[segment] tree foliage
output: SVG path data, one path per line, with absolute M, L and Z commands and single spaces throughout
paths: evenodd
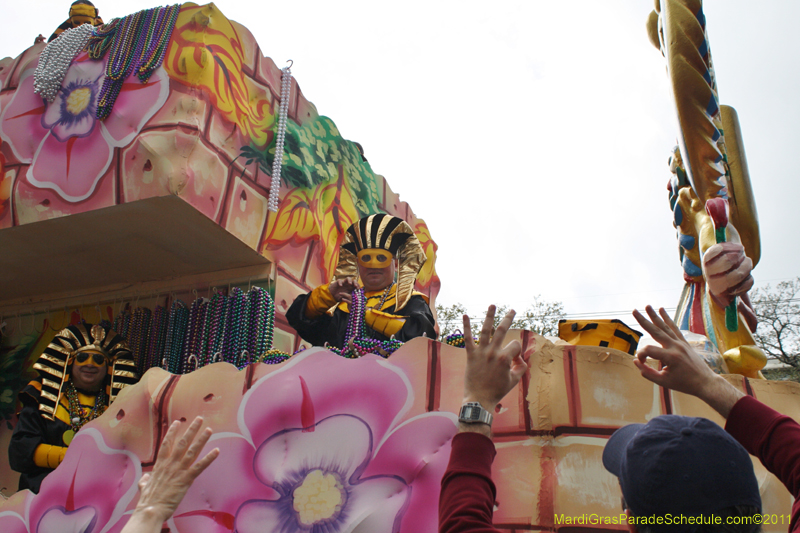
M 753 309 L 758 319 L 758 326 L 754 335 L 759 346 L 767 353 L 768 357 L 773 358 L 796 369 L 800 369 L 800 297 L 800 277 L 791 280 L 779 283 L 774 289 L 767 285 L 751 292 L 750 297 Z
M 512 328 L 525 329 L 547 336 L 558 336 L 558 321 L 565 317 L 565 313 L 563 303 L 545 301 L 538 294 L 525 311 L 516 315 Z M 449 335 L 463 329 L 462 317 L 466 313 L 470 318 L 473 337 L 478 335 L 485 316 L 485 309 L 478 313 L 469 313 L 464 305 L 459 303 L 448 306 L 437 305 L 437 312 L 440 329 L 440 335 L 442 340 Z M 498 325 L 510 308 L 506 305 L 497 306 L 494 321 L 494 328 Z

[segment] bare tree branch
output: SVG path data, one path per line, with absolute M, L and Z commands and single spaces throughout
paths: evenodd
M 791 280 L 779 283 L 774 289 L 769 286 L 753 290 L 750 296 L 754 311 L 758 319 L 759 323 L 754 336 L 758 344 L 764 349 L 768 356 L 794 368 L 800 368 L 800 308 L 798 297 L 800 293 L 800 277 Z

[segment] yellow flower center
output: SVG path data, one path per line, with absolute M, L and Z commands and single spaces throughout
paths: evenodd
M 91 90 L 85 86 L 72 91 L 68 97 L 66 103 L 66 107 L 67 111 L 74 115 L 78 115 L 88 107 L 91 99 Z
M 329 519 L 341 510 L 343 499 L 343 486 L 336 476 L 330 473 L 325 474 L 322 470 L 317 469 L 308 473 L 300 486 L 295 489 L 293 495 L 293 508 L 298 513 L 300 521 L 305 525 L 312 525 L 322 520 Z

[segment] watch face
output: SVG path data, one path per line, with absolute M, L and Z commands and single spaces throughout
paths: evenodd
M 491 414 L 478 404 L 473 405 L 468 403 L 463 405 L 462 406 L 459 413 L 459 421 L 466 423 L 483 423 L 491 425 L 493 418 Z

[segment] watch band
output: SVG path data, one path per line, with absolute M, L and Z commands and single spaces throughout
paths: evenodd
M 491 426 L 493 419 L 493 415 L 488 411 L 482 407 L 480 403 L 476 402 L 467 402 L 461 406 L 459 414 L 459 422 L 470 424 L 481 423 Z

